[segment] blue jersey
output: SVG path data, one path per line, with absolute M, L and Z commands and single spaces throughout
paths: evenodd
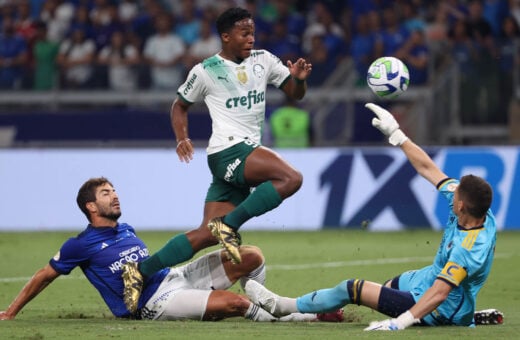
M 438 278 L 450 284 L 453 288 L 446 300 L 431 313 L 423 318 L 426 323 L 432 325 L 457 325 L 470 326 L 474 325 L 473 316 L 476 305 L 476 297 L 490 273 L 493 260 L 496 241 L 496 231 L 495 218 L 489 209 L 484 224 L 468 230 L 459 226 L 457 217 L 452 211 L 454 191 L 460 181 L 449 179 L 441 184 L 439 189 L 441 194 L 448 199 L 450 207 L 450 216 L 433 264 L 416 271 L 412 271 L 402 274 L 399 281 L 399 290 L 409 290 L 417 302 Z
M 136 235 L 133 227 L 122 222 L 115 227 L 94 227 L 90 225 L 76 237 L 68 239 L 62 246 L 60 250 L 48 263 L 60 274 L 68 275 L 76 266 L 79 266 L 89 281 L 99 292 L 114 315 L 118 317 L 127 317 L 131 316 L 124 303 L 123 296 L 124 287 L 121 268 L 126 262 L 139 262 L 149 256 L 147 247 Z M 170 269 L 163 269 L 152 276 L 145 282 L 138 306 L 140 309 L 157 289 Z

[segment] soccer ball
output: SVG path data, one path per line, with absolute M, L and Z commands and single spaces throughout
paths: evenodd
M 407 66 L 402 61 L 397 58 L 388 56 L 379 58 L 372 63 L 369 68 L 367 74 L 367 84 L 377 96 L 389 99 L 395 98 L 407 90 L 409 83 L 409 72 Z

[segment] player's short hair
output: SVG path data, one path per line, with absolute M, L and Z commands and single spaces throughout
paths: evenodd
M 465 175 L 460 180 L 458 188 L 459 199 L 463 201 L 468 213 L 472 216 L 477 218 L 481 218 L 485 216 L 491 205 L 493 193 L 490 184 L 482 178 L 474 175 Z
M 227 33 L 233 28 L 235 23 L 244 19 L 248 18 L 252 18 L 251 13 L 245 9 L 237 7 L 233 7 L 228 9 L 219 15 L 216 21 L 216 25 L 218 34 Z
M 98 177 L 96 178 L 92 178 L 86 181 L 80 188 L 78 192 L 76 200 L 77 204 L 80 209 L 85 215 L 90 222 L 91 220 L 90 215 L 88 210 L 85 205 L 90 202 L 94 202 L 96 199 L 96 189 L 99 187 L 108 183 L 109 185 L 113 186 L 111 182 L 107 178 L 103 177 Z

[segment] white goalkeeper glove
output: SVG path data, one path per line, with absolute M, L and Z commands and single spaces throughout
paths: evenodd
M 402 330 L 416 323 L 420 322 L 420 320 L 414 318 L 414 317 L 410 311 L 406 311 L 397 317 L 397 318 L 371 322 L 368 327 L 363 330 L 368 331 L 391 331 Z
M 399 128 L 399 124 L 395 119 L 392 114 L 383 108 L 375 104 L 371 103 L 366 103 L 365 107 L 371 110 L 377 117 L 372 119 L 372 125 L 382 132 L 386 136 L 389 138 L 389 143 L 395 146 L 399 146 L 403 144 L 408 138 Z

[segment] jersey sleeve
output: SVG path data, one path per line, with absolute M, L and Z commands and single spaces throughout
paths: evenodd
M 206 89 L 204 78 L 204 70 L 202 64 L 198 64 L 193 67 L 188 76 L 186 80 L 178 89 L 177 94 L 184 100 L 189 103 L 194 103 L 203 99 Z
M 437 185 L 437 190 L 438 188 L 440 194 L 446 198 L 449 204 L 450 208 L 453 206 L 453 201 L 454 193 L 456 189 L 459 184 L 459 180 L 458 180 L 451 178 L 447 178 L 443 180 L 438 184 Z
M 282 62 L 278 57 L 271 53 L 265 50 L 266 57 L 270 65 L 270 71 L 268 77 L 268 84 L 271 84 L 279 88 L 290 76 L 290 71 Z
M 62 246 L 58 252 L 49 262 L 49 263 L 59 274 L 66 275 L 68 274 L 76 267 L 87 261 L 89 255 L 88 253 L 88 249 L 85 248 L 77 238 L 69 238 Z

